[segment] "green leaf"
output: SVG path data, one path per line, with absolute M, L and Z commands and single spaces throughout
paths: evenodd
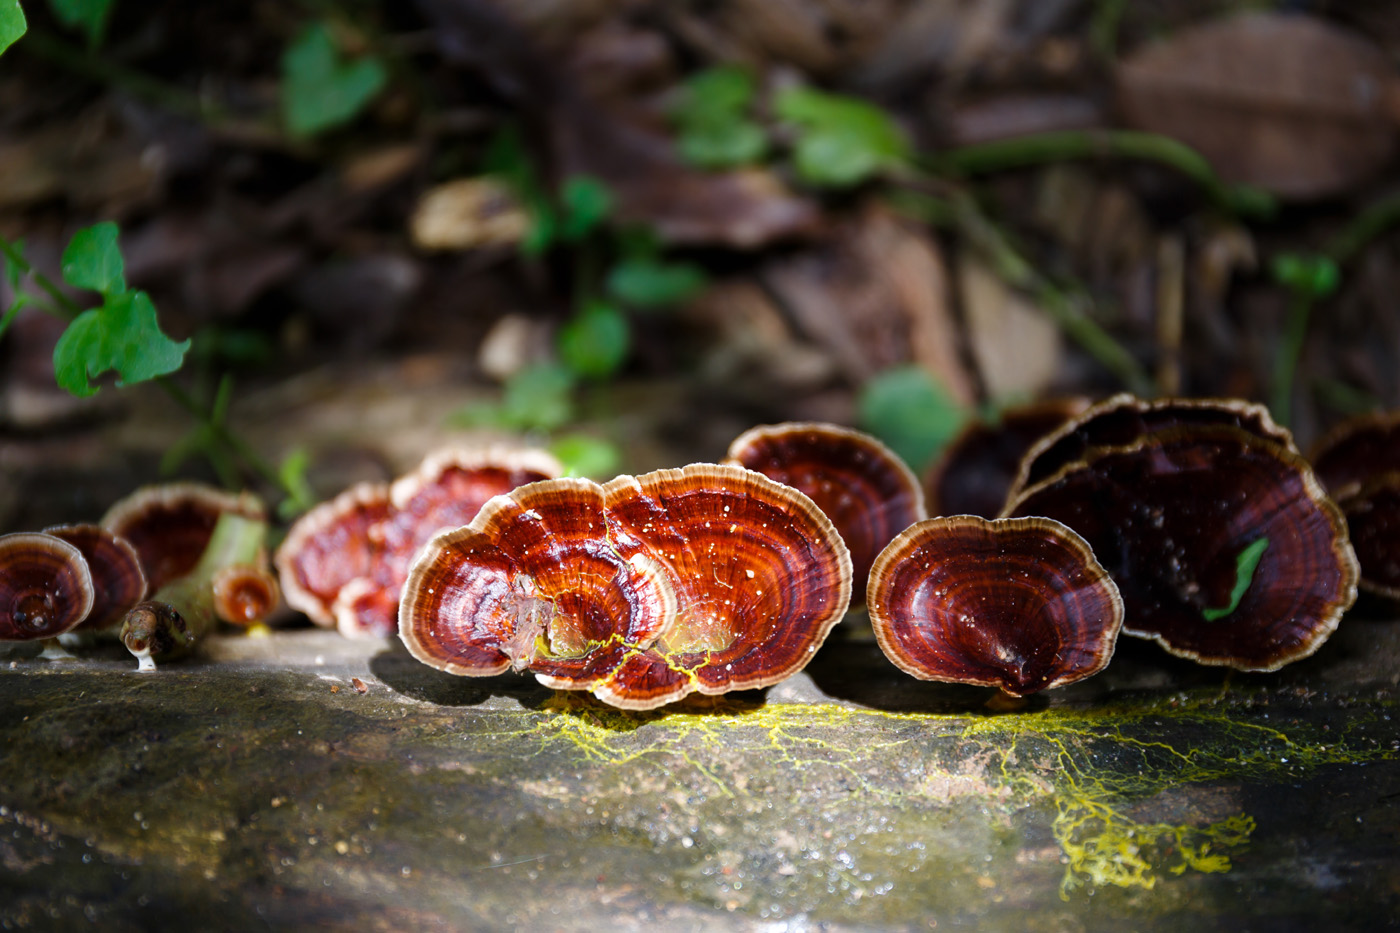
M 310 136 L 350 121 L 380 92 L 387 80 L 387 70 L 377 57 L 366 56 L 354 61 L 344 61 L 335 45 L 331 30 L 324 22 L 309 25 L 284 53 L 282 60 L 283 77 L 281 91 L 284 117 L 287 128 L 295 136 Z
M 863 428 L 883 440 L 917 472 L 921 470 L 956 434 L 969 415 L 921 366 L 909 365 L 888 369 L 872 379 L 862 388 L 858 401 L 859 419 Z
M 74 287 L 94 290 L 108 296 L 126 291 L 123 258 L 118 247 L 118 226 L 111 222 L 103 222 L 78 231 L 70 240 L 61 258 L 61 272 L 65 281 Z
M 19 293 L 19 284 L 25 273 L 25 269 L 17 262 L 12 260 L 8 252 L 0 252 L 0 261 L 3 265 L 5 279 L 13 293 Z M 24 248 L 24 239 L 17 239 L 10 245 L 18 256 L 23 256 Z
M 147 380 L 179 370 L 191 341 L 174 342 L 160 330 L 154 306 L 145 292 L 131 291 L 108 296 L 103 306 L 85 312 L 71 322 L 56 344 L 53 357 L 56 378 L 59 385 L 75 396 L 89 396 L 98 391 L 88 381 L 114 369 L 118 375 L 117 386 L 123 386 Z
M 707 285 L 707 276 L 698 264 L 687 262 L 664 262 L 649 258 L 634 258 L 619 262 L 610 269 L 606 285 L 610 295 L 627 304 L 642 308 L 651 308 L 680 303 L 700 293 Z
M 527 255 L 538 255 L 544 252 L 555 239 L 559 222 L 556 210 L 547 191 L 541 182 L 517 126 L 508 123 L 489 141 L 483 161 L 484 172 L 502 179 L 508 185 L 531 217 L 531 228 L 520 244 L 521 251 Z
M 86 35 L 90 46 L 97 47 L 105 30 L 112 6 L 113 0 L 49 0 L 49 5 L 55 16 L 66 27 L 81 29 Z
M 1261 537 L 1243 549 L 1236 558 L 1236 579 L 1228 605 L 1222 608 L 1207 608 L 1202 610 L 1203 617 L 1208 621 L 1215 621 L 1231 614 L 1237 609 L 1253 578 L 1263 554 L 1269 545 L 1269 538 Z
M 1294 292 L 1314 298 L 1324 298 L 1334 293 L 1340 284 L 1340 271 L 1336 262 L 1326 255 L 1282 253 L 1275 256 L 1271 264 L 1271 272 L 1277 282 Z
M 591 378 L 607 378 L 619 368 L 630 347 L 630 330 L 626 318 L 618 308 L 605 302 L 592 301 L 560 330 L 558 337 L 558 349 L 561 359 L 575 374 Z
M 602 182 L 590 176 L 578 175 L 565 179 L 560 192 L 562 218 L 558 228 L 558 236 L 565 241 L 576 242 L 584 238 L 604 221 L 612 210 L 613 202 L 612 195 Z
M 278 471 L 279 482 L 288 493 L 287 497 L 278 504 L 278 515 L 284 520 L 290 520 L 315 505 L 316 499 L 306 476 L 311 460 L 308 450 L 304 447 L 299 446 L 292 449 L 279 464 Z
M 907 160 L 911 146 L 902 130 L 885 111 L 863 100 L 799 87 L 786 90 L 775 100 L 775 109 L 780 117 L 797 125 L 799 133 L 794 153 L 799 176 L 812 185 L 831 187 L 847 187 L 863 181 L 883 169 Z
M 685 161 L 702 168 L 718 169 L 750 164 L 762 158 L 768 147 L 767 135 L 759 124 L 746 118 L 746 114 L 755 94 L 754 81 L 745 71 L 731 67 L 722 67 L 699 72 L 687 81 L 677 104 L 670 112 L 679 129 L 678 148 Z
M 7 48 L 24 35 L 27 30 L 27 23 L 17 0 L 0 0 L 0 55 L 4 52 Z
M 503 399 L 503 406 L 511 425 L 520 429 L 549 431 L 557 429 L 574 418 L 573 390 L 575 383 L 574 375 L 567 369 L 556 364 L 540 364 L 520 369 L 506 381 Z
M 608 441 L 577 433 L 559 438 L 550 445 L 550 450 L 566 468 L 566 475 L 588 477 L 600 480 L 609 479 L 615 475 L 621 456 L 616 445 Z

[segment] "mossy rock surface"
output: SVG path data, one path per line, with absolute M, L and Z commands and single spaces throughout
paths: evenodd
M 215 640 L 203 658 L 137 676 L 133 662 L 105 646 L 64 664 L 18 656 L 0 665 L 0 699 L 8 716 L 0 765 L 0 923 L 4 928 L 203 929 L 322 927 L 352 929 L 948 929 L 1373 929 L 1400 915 L 1400 732 L 1392 721 L 1400 661 L 1400 624 L 1351 620 L 1317 656 L 1274 675 L 1231 675 L 1170 660 L 1150 645 L 1128 641 L 1105 674 L 1009 712 L 988 710 L 986 691 L 915 682 L 888 665 L 859 626 L 842 627 L 805 673 L 772 689 L 639 714 L 616 711 L 580 695 L 552 693 L 519 676 L 468 681 L 427 669 L 391 643 L 353 643 L 320 631 Z

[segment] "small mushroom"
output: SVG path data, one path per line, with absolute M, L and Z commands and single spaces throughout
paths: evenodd
M 425 663 L 452 673 L 477 676 L 529 669 L 545 686 L 586 691 L 617 707 L 648 710 L 696 692 L 710 695 L 774 684 L 804 666 L 850 603 L 851 557 L 831 521 L 801 492 L 734 465 L 695 464 L 682 469 L 619 477 L 603 486 L 581 478 L 532 482 L 488 502 L 468 526 L 438 534 L 421 550 L 410 571 L 400 608 L 400 635 L 412 654 Z
M 480 451 L 447 450 L 428 456 L 418 469 L 389 485 L 363 483 L 309 511 L 294 524 L 274 558 L 288 605 L 303 612 L 318 625 L 336 628 L 347 636 L 383 637 L 396 632 L 398 601 L 410 562 L 421 546 L 439 530 L 466 525 L 488 499 L 524 484 L 559 475 L 563 467 L 545 451 L 490 448 Z
M 757 471 L 810 497 L 831 520 L 850 550 L 853 568 L 853 585 L 857 599 L 863 596 L 870 567 L 877 554 L 903 529 L 926 517 L 922 487 L 912 472 L 897 454 L 871 435 L 832 424 L 809 422 L 792 422 L 752 428 L 734 440 L 728 450 L 727 461 Z
M 231 493 L 198 483 L 175 482 L 141 488 L 112 506 L 100 521 L 104 527 L 130 542 L 138 554 L 148 584 L 147 595 L 153 594 L 170 582 L 189 573 L 205 551 L 221 514 L 230 513 L 265 522 L 265 511 L 260 501 L 250 493 Z
M 1118 590 L 1085 541 L 1062 523 L 1040 517 L 992 520 L 964 515 L 925 520 L 904 531 L 879 555 L 871 571 L 867 603 L 876 641 L 895 665 L 919 679 L 998 687 L 1013 698 L 1072 683 L 1098 672 L 1110 661 L 1123 620 L 1123 605 Z
M 928 472 L 924 485 L 928 510 L 931 515 L 971 514 L 989 518 L 996 516 L 1004 505 L 1025 454 L 1037 442 L 1083 412 L 1090 404 L 1086 398 L 1073 397 L 1047 400 L 1001 410 L 995 421 L 972 421 L 964 427 Z
M 94 599 L 91 611 L 72 631 L 97 631 L 114 625 L 146 595 L 147 585 L 137 553 L 130 543 L 101 526 L 93 524 L 71 524 L 46 528 L 44 533 L 64 540 L 78 549 L 86 561 L 93 583 Z
M 1357 566 L 1342 516 L 1300 455 L 1286 446 L 1232 426 L 1199 425 L 1165 429 L 1122 446 L 1089 448 L 1082 459 L 1022 493 L 1004 510 L 1007 516 L 1047 516 L 1068 525 L 1087 540 L 1120 588 L 1126 610 L 1124 633 L 1157 640 L 1168 652 L 1204 663 L 1267 672 L 1313 653 L 1329 636 L 1356 597 Z
M 225 622 L 245 629 L 264 622 L 276 608 L 280 600 L 280 590 L 276 579 L 269 569 L 258 564 L 245 564 L 237 563 L 220 568 L 212 575 L 211 586 L 215 616 Z
M 92 610 L 94 599 L 94 587 L 87 563 L 76 546 L 49 534 L 22 532 L 0 536 L 0 640 L 11 641 L 44 640 L 56 649 L 56 638 L 79 624 Z
M 1400 470 L 1400 410 L 1360 415 L 1346 420 L 1332 429 L 1315 445 L 1309 458 L 1318 477 L 1333 497 L 1340 501 L 1356 491 L 1362 484 L 1383 473 Z
M 1290 432 L 1275 423 L 1264 406 L 1237 399 L 1208 399 L 1164 398 L 1146 401 L 1124 392 L 1092 406 L 1034 444 L 1022 460 L 1008 498 L 1013 498 L 1032 485 L 1043 481 L 1067 465 L 1081 459 L 1089 448 L 1126 445 L 1152 433 L 1178 426 L 1199 425 L 1223 425 L 1235 427 L 1290 449 L 1296 449 Z

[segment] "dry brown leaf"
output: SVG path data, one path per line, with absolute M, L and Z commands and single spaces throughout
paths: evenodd
M 1149 46 L 1121 63 L 1118 76 L 1120 104 L 1127 120 L 1136 127 L 1174 137 L 1200 151 L 1227 181 L 1255 185 L 1289 198 L 1318 198 L 1355 188 L 1391 158 L 1395 151 L 1400 80 L 1384 54 L 1365 38 L 1312 17 L 1260 13 L 1235 17 L 1184 30 L 1162 43 Z
M 492 245 L 510 245 L 520 242 L 529 232 L 530 218 L 503 182 L 490 177 L 455 179 L 425 191 L 408 223 L 413 241 L 418 248 L 429 250 L 463 250 Z
M 1034 398 L 1042 395 L 1054 379 L 1061 355 L 1061 337 L 1058 327 L 1030 300 L 1009 287 L 976 256 L 964 250 L 959 256 L 957 267 L 959 288 L 969 344 L 987 394 L 991 398 Z

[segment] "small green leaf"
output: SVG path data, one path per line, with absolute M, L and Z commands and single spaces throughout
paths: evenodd
M 1206 608 L 1202 610 L 1203 617 L 1208 621 L 1215 621 L 1231 614 L 1237 609 L 1253 578 L 1262 556 L 1269 545 L 1269 538 L 1261 537 L 1250 544 L 1239 553 L 1236 559 L 1236 579 L 1228 605 L 1222 608 Z
M 61 258 L 61 270 L 64 280 L 74 287 L 94 290 L 109 296 L 125 291 L 124 264 L 118 245 L 118 226 L 111 222 L 103 222 L 78 231 L 70 240 Z
M 278 467 L 278 477 L 281 485 L 289 495 L 278 504 L 278 515 L 284 520 L 289 520 L 312 507 L 316 501 L 315 495 L 306 477 L 311 461 L 309 451 L 305 447 L 299 446 L 292 449 L 283 459 Z
M 558 228 L 558 236 L 565 241 L 576 242 L 584 238 L 604 221 L 612 210 L 613 202 L 612 195 L 602 182 L 590 176 L 578 175 L 565 179 L 560 192 L 562 218 Z
M 114 369 L 118 375 L 118 387 L 147 380 L 179 370 L 191 341 L 174 342 L 160 330 L 154 306 L 145 292 L 131 291 L 109 296 L 103 306 L 86 311 L 71 322 L 56 344 L 53 357 L 56 378 L 59 385 L 75 396 L 89 396 L 98 391 L 88 381 Z
M 902 130 L 884 110 L 857 98 L 828 94 L 808 88 L 797 87 L 786 90 L 775 100 L 775 108 L 780 117 L 797 125 L 799 133 L 794 153 L 796 167 L 803 180 L 815 186 L 845 187 L 860 183 L 881 170 L 904 161 L 910 156 L 910 145 Z
M 707 281 L 704 271 L 698 264 L 687 262 L 663 262 L 649 258 L 637 258 L 620 261 L 610 270 L 606 284 L 609 294 L 620 301 L 641 308 L 652 308 L 680 303 L 696 295 L 705 288 Z
M 874 377 L 862 388 L 858 402 L 859 419 L 864 429 L 880 438 L 918 472 L 956 435 L 969 413 L 947 394 L 926 370 L 916 365 L 907 365 L 889 369 Z
M 386 68 L 376 57 L 366 56 L 354 61 L 346 61 L 340 55 L 330 29 L 324 22 L 309 25 L 284 53 L 282 60 L 282 106 L 287 129 L 295 136 L 310 136 L 350 121 L 381 91 L 387 79 Z
M 55 16 L 65 27 L 81 29 L 86 35 L 89 45 L 94 48 L 99 44 L 107 24 L 113 0 L 49 0 L 49 5 Z
M 581 377 L 604 378 L 618 370 L 630 347 L 630 330 L 626 318 L 618 308 L 605 302 L 592 301 L 560 330 L 558 337 L 558 352 L 566 366 Z
M 610 479 L 615 475 L 621 456 L 616 445 L 608 441 L 577 433 L 559 438 L 550 445 L 550 450 L 566 468 L 566 475 L 588 477 L 599 480 Z
M 17 0 L 0 0 L 0 55 L 27 32 L 27 23 Z
M 554 242 L 559 224 L 557 212 L 546 189 L 539 179 L 518 127 L 508 122 L 489 142 L 483 160 L 483 171 L 504 180 L 532 218 L 530 229 L 519 246 L 525 255 L 540 255 Z
M 721 67 L 699 72 L 687 81 L 677 104 L 670 112 L 679 129 L 678 148 L 685 161 L 702 168 L 718 169 L 750 164 L 762 158 L 768 147 L 767 136 L 762 127 L 745 116 L 755 94 L 753 78 L 738 68 Z
M 1324 298 L 1334 293 L 1340 284 L 1340 271 L 1335 261 L 1325 255 L 1282 253 L 1275 256 L 1271 264 L 1271 271 L 1275 281 L 1294 292 L 1314 298 Z
M 533 431 L 552 431 L 568 423 L 574 417 L 573 392 L 575 377 L 567 368 L 556 364 L 538 364 L 518 370 L 507 379 L 500 404 L 473 404 L 453 414 L 452 422 L 464 426 L 489 426 L 512 430 Z
M 3 263 L 4 277 L 12 292 L 19 293 L 19 284 L 25 273 L 25 269 L 17 262 L 12 260 L 8 252 L 0 252 L 0 263 Z M 19 239 L 10 244 L 16 254 L 22 257 L 24 250 L 24 239 Z

